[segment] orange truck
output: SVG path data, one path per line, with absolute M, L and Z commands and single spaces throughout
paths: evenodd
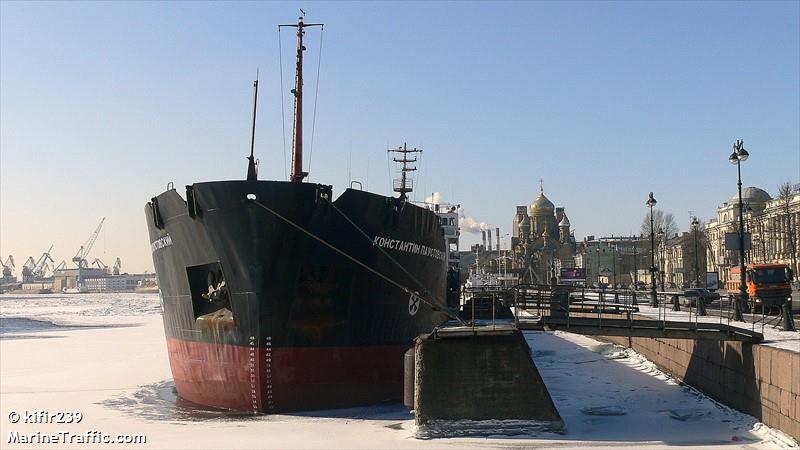
M 746 269 L 746 284 L 749 297 L 756 305 L 762 305 L 768 308 L 781 307 L 791 296 L 791 281 L 793 277 L 792 271 L 787 264 L 747 264 Z M 730 295 L 738 291 L 740 283 L 740 267 L 732 267 L 726 286 Z

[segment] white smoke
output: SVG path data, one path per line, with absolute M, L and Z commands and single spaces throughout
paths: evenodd
M 461 208 L 459 212 L 459 226 L 461 229 L 461 231 L 478 234 L 482 231 L 490 230 L 492 225 L 485 222 L 481 222 L 477 220 L 472 217 L 467 217 L 465 213 L 465 209 Z
M 461 231 L 478 234 L 482 231 L 489 230 L 492 228 L 491 224 L 485 222 L 481 222 L 471 217 L 467 217 L 463 208 L 459 209 L 459 225 Z M 429 196 L 425 197 L 425 203 L 430 205 L 441 204 L 443 203 L 443 195 L 439 192 L 434 192 Z
M 435 192 L 430 196 L 426 197 L 424 201 L 429 204 L 441 204 L 442 202 L 442 194 L 439 192 Z

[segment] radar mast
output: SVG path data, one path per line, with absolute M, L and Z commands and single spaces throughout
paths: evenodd
M 399 157 L 392 157 L 394 162 L 403 164 L 400 170 L 401 172 L 401 178 L 394 180 L 393 187 L 393 191 L 400 194 L 400 199 L 407 200 L 407 193 L 412 192 L 413 190 L 413 180 L 409 179 L 407 175 L 409 173 L 417 170 L 417 166 L 411 166 L 409 165 L 417 162 L 417 158 L 416 154 L 422 153 L 422 149 L 413 148 L 409 149 L 406 142 L 402 147 L 386 150 L 390 153 L 394 153 L 400 155 Z

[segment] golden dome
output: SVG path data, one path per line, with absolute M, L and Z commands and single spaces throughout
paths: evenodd
M 540 193 L 534 201 L 530 206 L 530 210 L 531 216 L 553 216 L 555 208 L 554 204 L 544 195 L 542 186 L 540 186 Z

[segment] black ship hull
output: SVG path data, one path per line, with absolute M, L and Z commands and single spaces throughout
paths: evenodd
M 444 305 L 446 277 L 445 246 L 437 216 L 431 211 L 391 198 L 356 190 L 347 190 L 333 202 L 330 187 L 316 184 L 269 181 L 226 181 L 189 185 L 186 201 L 171 189 L 154 198 L 145 209 L 163 304 L 165 329 L 171 368 L 179 395 L 197 404 L 255 412 L 275 412 L 355 406 L 402 398 L 403 352 L 412 345 L 414 338 L 447 319 L 445 313 L 431 303 L 420 301 L 398 285 Z M 209 272 L 226 281 L 226 302 L 209 301 Z

